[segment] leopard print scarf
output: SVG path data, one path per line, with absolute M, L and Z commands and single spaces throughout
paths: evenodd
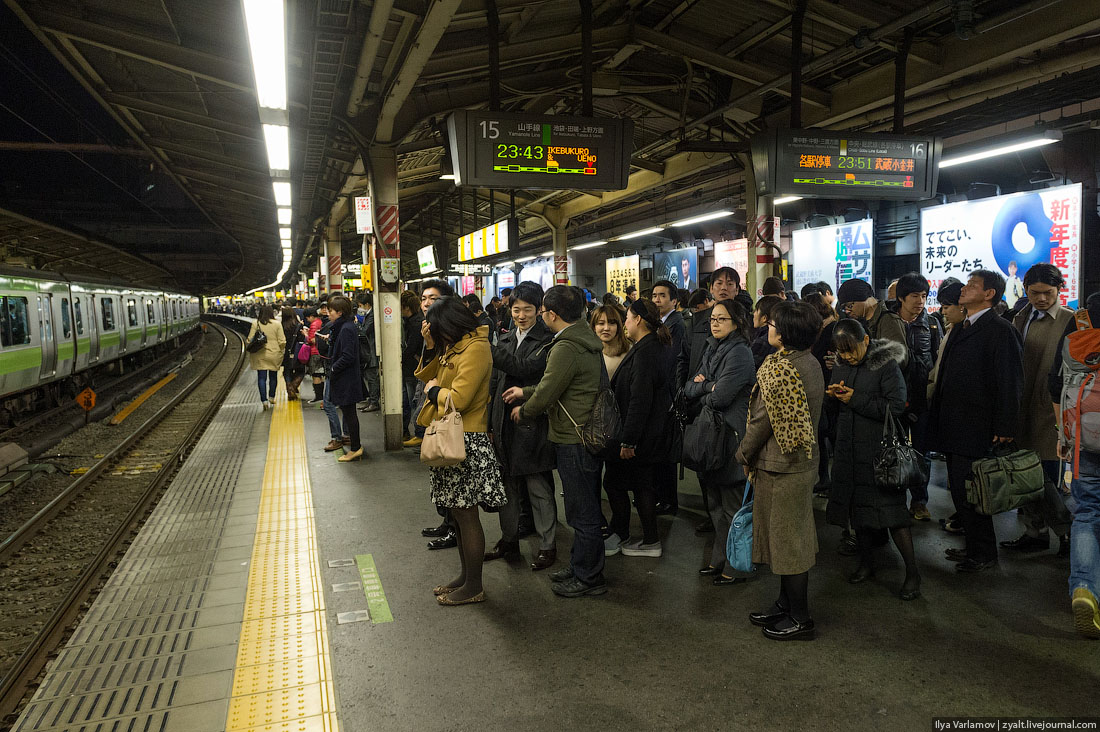
M 782 452 L 790 453 L 800 447 L 805 450 L 808 458 L 812 458 L 813 448 L 817 440 L 801 375 L 788 358 L 789 350 L 783 350 L 766 357 L 757 373 L 757 388 L 760 392 L 776 439 Z

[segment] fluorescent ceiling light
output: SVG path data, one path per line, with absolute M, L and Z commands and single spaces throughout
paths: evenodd
M 616 237 L 615 236 L 612 241 L 625 240 L 657 233 L 662 231 L 664 227 L 660 226 L 656 226 Z
M 555 255 L 554 254 L 553 250 L 545 252 L 544 252 L 537 256 L 543 257 L 547 257 Z
M 292 238 L 291 233 L 291 229 L 288 227 L 282 227 L 279 229 L 280 233 L 280 239 L 288 240 Z
M 497 262 L 492 265 L 495 267 L 505 267 L 510 266 L 515 264 L 515 262 L 510 260 L 506 261 Z
M 278 224 L 286 226 L 290 225 L 292 221 L 292 209 L 287 207 L 279 207 L 277 210 L 277 216 Z
M 606 241 L 601 240 L 571 247 L 570 246 L 570 250 L 580 250 L 598 247 L 606 244 Z
M 270 170 L 290 170 L 289 149 L 289 127 L 282 125 L 263 124 L 262 126 Z
M 674 227 L 685 226 L 731 215 L 734 212 L 727 210 L 714 212 L 697 216 L 671 223 L 669 226 Z
M 945 168 L 1012 153 L 1047 145 L 1060 141 L 1061 134 L 1049 136 L 1045 135 L 1041 137 L 1026 139 L 1014 143 L 1006 144 L 952 157 L 941 159 L 938 167 Z
M 537 255 L 533 255 L 525 257 L 515 259 L 515 263 L 520 263 L 533 260 L 535 259 Z
M 275 200 L 278 206 L 291 206 L 291 185 L 289 181 L 273 181 L 273 188 Z
M 452 181 L 457 180 L 457 175 L 453 174 L 443 174 L 439 176 L 439 180 L 450 180 Z
M 287 110 L 287 95 L 285 13 L 283 0 L 243 0 L 243 5 L 259 107 Z
M 783 196 L 773 200 L 773 205 L 780 205 L 791 202 L 802 200 L 802 196 Z

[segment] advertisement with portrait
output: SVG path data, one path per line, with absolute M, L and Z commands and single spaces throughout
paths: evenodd
M 1081 184 L 1070 185 L 925 208 L 921 210 L 920 243 L 921 274 L 930 281 L 929 310 L 938 309 L 938 302 L 935 298 L 940 283 L 949 276 L 965 282 L 970 271 L 986 269 L 1000 273 L 1006 280 L 1005 300 L 1011 308 L 1024 293 L 1022 281 L 1028 269 L 1036 263 L 1052 263 L 1058 268 L 1067 282 L 1061 293 L 1061 304 L 1071 308 L 1078 307 L 1081 245 Z
M 500 290 L 507 288 L 513 288 L 516 283 L 515 272 L 509 269 L 507 270 L 496 270 L 496 282 L 498 295 L 500 294 Z
M 530 281 L 538 284 L 543 288 L 544 292 L 554 285 L 554 261 L 542 259 L 525 263 L 520 271 L 519 282 Z
M 640 259 L 638 255 L 621 256 L 605 260 L 607 291 L 615 295 L 621 301 L 625 299 L 627 287 L 632 285 L 637 288 L 640 282 Z
M 654 281 L 667 280 L 671 282 L 679 289 L 693 290 L 699 287 L 698 272 L 698 251 L 696 247 L 688 247 L 665 252 L 658 252 L 653 255 L 653 267 Z
M 855 278 L 872 283 L 873 267 L 873 220 L 866 219 L 840 224 L 792 231 L 789 258 L 793 274 L 793 290 L 797 293 L 807 284 L 823 281 L 829 283 L 835 294 L 842 282 Z
M 748 240 L 744 238 L 732 240 L 716 241 L 713 246 L 714 258 L 714 270 L 724 267 L 730 267 L 739 273 L 742 283 L 747 282 L 748 266 Z

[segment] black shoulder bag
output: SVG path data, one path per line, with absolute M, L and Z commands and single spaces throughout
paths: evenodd
M 904 492 L 908 489 L 925 485 L 928 478 L 923 456 L 909 444 L 907 437 L 898 427 L 889 406 L 887 405 L 880 450 L 873 463 L 874 481 L 879 488 Z

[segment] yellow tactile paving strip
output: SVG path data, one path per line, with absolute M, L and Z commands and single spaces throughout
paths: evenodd
M 226 730 L 264 730 L 292 732 L 338 732 L 328 638 L 301 409 L 298 402 L 288 403 L 280 387 L 280 397 L 274 405 L 255 541 L 251 557 L 245 607 Z

